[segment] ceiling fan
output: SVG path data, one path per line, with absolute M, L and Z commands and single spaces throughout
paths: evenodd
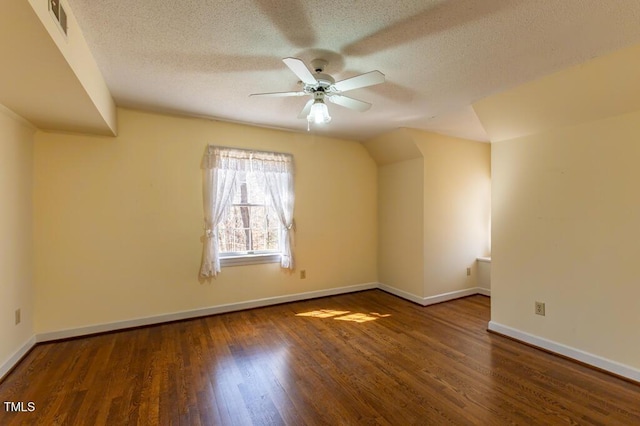
M 327 123 L 331 120 L 325 100 L 341 106 L 363 112 L 370 108 L 372 104 L 356 99 L 341 94 L 347 91 L 379 84 L 385 82 L 385 76 L 378 70 L 362 74 L 337 82 L 329 75 L 323 72 L 327 62 L 321 59 L 314 59 L 311 63 L 314 75 L 301 59 L 293 58 L 284 58 L 283 61 L 299 79 L 303 87 L 301 91 L 250 94 L 250 96 L 283 97 L 300 96 L 312 96 L 312 99 L 308 101 L 297 118 L 306 118 L 309 126 L 311 122 L 318 124 Z

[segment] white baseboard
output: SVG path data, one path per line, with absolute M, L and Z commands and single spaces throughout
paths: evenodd
M 136 327 L 194 318 L 243 310 L 291 302 L 330 296 L 378 288 L 378 283 L 367 283 L 363 284 L 309 292 L 259 299 L 236 303 L 213 306 L 199 309 L 171 313 L 101 324 L 36 334 L 36 342 L 43 342 L 69 338 Z
M 36 343 L 36 336 L 34 335 L 29 338 L 21 347 L 4 362 L 0 366 L 0 380 L 2 380 L 7 373 L 27 354 Z
M 477 287 L 450 292 L 427 297 L 421 297 L 416 295 L 394 287 L 385 284 L 379 283 L 378 288 L 382 290 L 418 304 L 424 306 L 440 303 L 452 300 L 477 294 L 488 296 L 490 296 L 491 291 L 488 289 Z
M 478 287 L 471 288 L 450 292 L 432 296 L 426 297 L 423 300 L 425 301 L 421 304 L 424 306 L 440 303 L 456 299 L 473 295 L 480 293 Z
M 488 323 L 488 329 L 495 332 L 529 344 L 567 357 L 629 379 L 640 383 L 640 370 L 575 348 L 571 347 L 534 335 L 491 321 Z
M 477 287 L 477 293 L 482 295 L 490 297 L 491 295 L 491 289 L 479 287 Z
M 378 283 L 377 288 L 389 293 L 397 296 L 404 299 L 424 306 L 423 302 L 424 298 L 388 285 L 382 283 Z

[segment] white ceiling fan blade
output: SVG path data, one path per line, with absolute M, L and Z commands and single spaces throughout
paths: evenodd
M 283 61 L 296 75 L 303 83 L 310 85 L 317 85 L 317 80 L 309 70 L 302 60 L 295 58 L 284 58 Z
M 306 95 L 306 93 L 302 91 L 292 91 L 290 92 L 281 92 L 263 93 L 251 94 L 248 96 L 256 96 L 275 97 L 285 97 L 298 96 L 302 96 Z
M 298 118 L 305 119 L 306 119 L 309 114 L 312 104 L 313 106 L 314 100 L 312 99 L 308 101 L 305 106 L 302 110 L 298 116 Z
M 337 82 L 332 86 L 337 90 L 342 92 L 375 85 L 385 82 L 385 76 L 380 72 L 376 70 Z
M 368 110 L 372 105 L 369 103 L 359 100 L 351 98 L 346 96 L 334 94 L 334 95 L 327 96 L 331 102 L 342 106 L 348 108 L 363 112 Z

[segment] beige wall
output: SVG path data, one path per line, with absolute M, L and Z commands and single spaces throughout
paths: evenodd
M 33 336 L 33 310 L 32 253 L 33 249 L 32 238 L 32 221 L 33 209 L 32 204 L 33 136 L 35 129 L 0 104 L 0 291 L 0 367 Z M 19 325 L 15 325 L 13 313 L 20 308 L 22 320 Z
M 509 328 L 523 339 L 535 340 L 576 357 L 588 355 L 587 361 L 635 377 L 640 369 L 640 288 L 636 264 L 640 239 L 640 199 L 637 188 L 640 176 L 640 81 L 637 77 L 640 66 L 639 45 L 615 53 L 560 72 L 484 100 L 474 105 L 492 140 L 492 254 L 491 275 L 492 297 L 492 323 Z M 535 316 L 534 301 L 546 302 L 546 316 Z M 635 372 L 618 369 L 620 365 L 635 368 Z
M 423 230 L 424 225 L 423 202 L 424 191 L 423 186 L 424 166 L 422 157 L 381 166 L 378 171 L 378 233 L 379 237 L 378 258 L 379 282 L 419 297 L 424 297 L 424 259 Z
M 424 292 L 427 297 L 470 288 L 477 287 L 477 274 L 476 257 L 489 255 L 489 240 L 491 172 L 490 167 L 491 145 L 417 130 L 412 130 L 413 137 L 424 158 L 424 276 Z M 471 268 L 471 275 L 467 276 L 467 268 Z
M 477 287 L 476 257 L 489 255 L 490 191 L 490 144 L 454 138 L 414 129 L 398 129 L 370 140 L 364 144 L 378 164 L 379 260 L 379 275 L 381 283 L 412 295 L 423 301 L 430 297 Z M 471 267 L 471 275 L 467 276 L 466 269 Z
M 35 147 L 35 230 L 36 332 L 41 333 L 257 299 L 333 288 L 377 281 L 376 166 L 360 143 L 198 119 L 181 118 L 119 109 L 119 136 L 115 138 L 37 132 Z M 307 270 L 306 280 L 280 269 L 278 264 L 225 267 L 217 279 L 200 283 L 198 276 L 202 245 L 202 207 L 200 162 L 207 143 L 293 153 L 296 164 L 296 244 L 297 268 Z
M 640 177 L 640 111 L 629 114 L 493 145 L 493 178 L 492 321 L 640 369 L 640 289 L 637 264 L 640 240 L 640 199 L 637 188 Z M 534 316 L 534 301 L 546 302 L 546 317 Z

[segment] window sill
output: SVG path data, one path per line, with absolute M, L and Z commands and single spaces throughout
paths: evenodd
M 275 263 L 279 263 L 281 260 L 281 253 L 276 253 L 274 254 L 258 254 L 237 256 L 221 257 L 220 259 L 221 267 L 234 266 L 249 265 L 254 264 Z

